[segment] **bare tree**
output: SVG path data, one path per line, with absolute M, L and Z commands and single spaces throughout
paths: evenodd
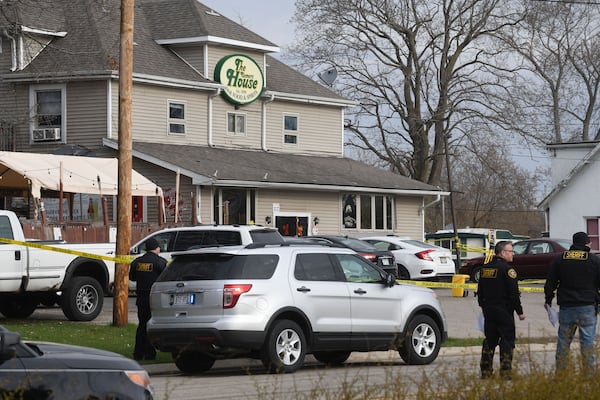
M 537 171 L 532 172 L 517 165 L 511 158 L 508 147 L 501 145 L 502 139 L 498 139 L 491 146 L 486 134 L 473 132 L 465 142 L 465 151 L 453 160 L 452 166 L 455 176 L 460 177 L 454 181 L 454 203 L 456 210 L 456 221 L 459 228 L 464 226 L 503 229 L 508 229 L 515 233 L 539 237 L 544 227 L 544 213 L 536 210 L 536 189 L 540 180 L 540 175 Z M 428 213 L 426 230 L 433 231 L 445 228 L 446 221 L 439 221 L 441 212 Z
M 463 129 L 471 120 L 483 118 L 489 105 L 489 93 L 500 92 L 504 85 L 492 71 L 489 61 L 495 56 L 489 53 L 491 36 L 514 24 L 520 15 L 515 8 L 505 7 L 504 0 L 330 0 L 325 2 L 316 0 L 297 0 L 296 18 L 302 36 L 292 50 L 301 57 L 304 67 L 309 66 L 316 70 L 335 67 L 341 77 L 336 84 L 341 93 L 357 101 L 359 105 L 349 113 L 345 128 L 355 134 L 347 140 L 352 148 L 371 151 L 398 173 L 431 184 L 439 184 L 444 160 L 444 139 L 456 144 L 469 129 Z
M 530 138 L 535 138 L 542 143 L 551 141 L 558 143 L 568 140 L 577 139 L 585 141 L 599 137 L 600 121 L 598 102 L 598 91 L 600 83 L 600 8 L 594 6 L 564 2 L 537 2 L 525 11 L 522 23 L 498 34 L 503 46 L 507 45 L 514 53 L 521 63 L 522 70 L 511 90 L 513 94 L 511 103 L 516 112 L 506 118 L 506 124 L 511 125 L 519 132 Z

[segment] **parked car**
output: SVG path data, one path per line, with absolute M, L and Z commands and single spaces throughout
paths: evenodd
M 153 399 L 153 393 L 148 373 L 135 361 L 112 352 L 77 346 L 43 342 L 21 341 L 18 333 L 9 331 L 0 325 L 0 399 L 118 399 L 149 400 Z
M 421 241 L 409 239 L 400 238 L 396 236 L 374 236 L 370 237 L 365 237 L 361 239 L 375 246 L 377 249 L 390 251 L 394 256 L 398 271 L 398 279 L 422 279 L 442 281 L 451 281 L 452 277 L 455 273 L 455 265 L 453 261 L 451 251 L 445 248 Z
M 352 249 L 366 259 L 374 263 L 387 272 L 392 274 L 398 278 L 398 271 L 394 259 L 394 255 L 389 251 L 379 249 L 369 243 L 359 239 L 346 236 L 335 236 L 307 236 L 306 239 L 325 245 L 339 247 L 343 247 Z
M 160 255 L 168 260 L 172 252 L 183 251 L 193 248 L 219 246 L 245 246 L 252 243 L 281 243 L 285 242 L 278 230 L 274 228 L 255 225 L 198 225 L 189 227 L 169 228 L 157 231 L 147 236 L 131 247 L 130 254 L 135 255 L 143 253 L 145 243 L 149 238 L 153 238 L 157 240 L 161 249 Z
M 153 285 L 150 296 L 152 315 L 147 327 L 149 339 L 159 350 L 172 353 L 176 366 L 185 373 L 199 373 L 210 369 L 216 359 L 249 357 L 260 359 L 269 372 L 293 372 L 302 367 L 306 354 L 313 354 L 316 359 L 326 364 L 343 364 L 353 351 L 384 351 L 395 349 L 407 364 L 428 364 L 436 359 L 442 342 L 447 338 L 447 323 L 437 296 L 431 289 L 396 283 L 394 277 L 349 249 L 337 247 L 287 244 L 254 246 L 247 248 L 208 248 L 173 254 L 173 261 Z
M 571 241 L 564 239 L 542 238 L 536 239 L 529 239 L 518 241 L 513 243 L 514 256 L 511 265 L 515 268 L 519 279 L 545 279 L 549 268 L 554 259 L 560 254 L 571 246 Z M 471 281 L 478 283 L 482 265 L 484 264 L 485 257 L 477 257 L 464 262 L 460 268 L 458 273 L 470 276 Z

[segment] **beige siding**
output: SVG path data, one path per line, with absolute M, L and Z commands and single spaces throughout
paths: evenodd
M 266 190 L 262 189 L 257 191 L 257 200 L 256 219 L 258 224 L 264 224 L 266 215 L 273 217 L 273 203 L 279 204 L 279 213 L 309 213 L 311 222 L 314 217 L 318 217 L 320 222 L 318 226 L 319 234 L 338 234 L 340 225 L 340 206 L 338 193 L 324 192 L 306 192 L 298 191 Z
M 223 57 L 229 56 L 235 54 L 244 54 L 244 55 L 252 58 L 256 62 L 263 72 L 264 75 L 265 67 L 264 62 L 265 58 L 263 53 L 256 52 L 252 52 L 244 50 L 242 51 L 224 47 L 212 46 L 208 46 L 208 68 L 209 74 L 208 79 L 213 79 L 214 75 L 214 71 L 217 64 Z M 267 78 L 265 75 L 265 85 Z
M 178 45 L 176 46 L 171 46 L 172 51 L 173 51 L 199 72 L 200 74 L 204 75 L 204 46 L 194 45 Z M 212 75 L 205 78 L 212 79 Z
M 108 81 L 93 81 L 91 82 L 83 82 L 69 83 L 67 86 L 67 121 L 66 136 L 68 145 L 76 143 L 91 149 L 96 149 L 101 147 L 102 138 L 106 136 L 107 126 L 107 102 L 106 98 Z
M 212 224 L 214 220 L 212 211 L 213 207 L 212 198 L 212 187 L 202 187 L 200 197 L 200 204 L 199 208 L 198 213 L 200 217 L 200 222 L 204 224 Z
M 28 87 L 23 85 L 4 84 L 6 85 L 0 85 L 0 119 L 3 125 L 12 126 L 15 132 L 15 141 L 14 145 L 17 151 L 22 151 L 29 147 L 29 132 L 28 128 L 29 124 L 28 101 Z M 13 145 L 10 141 L 10 134 L 7 138 L 2 138 L 2 151 L 13 151 Z
M 232 148 L 255 149 L 261 149 L 261 144 L 262 120 L 261 101 L 255 101 L 254 103 L 241 107 L 236 110 L 234 105 L 228 102 L 221 97 L 217 97 L 213 99 L 213 145 L 222 146 Z M 228 113 L 244 114 L 246 120 L 245 135 L 232 135 L 227 132 L 227 117 Z
M 315 154 L 343 156 L 342 130 L 342 108 L 321 105 L 305 104 L 281 101 L 275 101 L 267 104 L 267 149 L 275 151 L 317 155 Z M 284 115 L 293 115 L 298 117 L 297 145 L 284 143 Z
M 423 197 L 417 197 L 397 196 L 395 202 L 396 222 L 394 233 L 399 236 L 407 236 L 419 240 L 423 240 L 424 236 L 424 229 L 422 212 L 423 201 Z
M 134 140 L 176 144 L 207 145 L 207 112 L 208 108 L 207 97 L 207 92 L 191 90 L 167 88 L 136 83 L 133 88 L 132 115 L 132 135 Z M 168 100 L 181 102 L 185 103 L 185 135 L 178 135 L 168 134 Z M 112 114 L 113 121 L 118 121 L 118 112 Z M 115 129 L 112 137 L 117 137 Z

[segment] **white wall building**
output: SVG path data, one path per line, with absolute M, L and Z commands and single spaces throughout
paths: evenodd
M 600 141 L 588 142 L 551 144 L 546 147 L 552 154 L 551 169 L 552 189 L 539 205 L 540 209 L 544 210 L 546 214 L 546 228 L 550 237 L 570 239 L 575 232 L 586 231 L 592 240 L 592 249 L 599 250 L 600 190 Z

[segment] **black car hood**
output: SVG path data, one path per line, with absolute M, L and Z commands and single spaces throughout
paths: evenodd
M 131 370 L 138 370 L 142 369 L 138 363 L 119 354 L 107 351 L 85 347 L 55 343 L 44 342 L 22 341 L 24 345 L 33 349 L 38 354 L 35 361 L 29 358 L 27 363 L 34 362 L 41 367 L 56 368 L 61 367 L 79 369 L 101 369 L 112 370 L 116 369 Z

